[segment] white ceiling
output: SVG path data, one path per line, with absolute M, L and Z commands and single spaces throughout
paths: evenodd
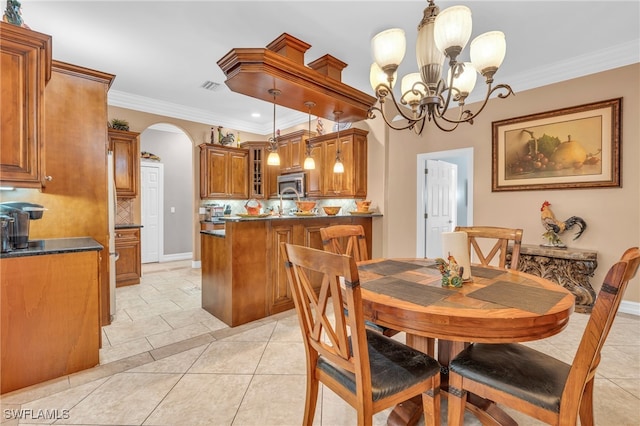
M 216 62 L 232 48 L 247 47 L 263 47 L 285 32 L 312 45 L 305 55 L 306 64 L 328 53 L 347 63 L 342 75 L 343 82 L 373 96 L 369 83 L 370 38 L 385 28 L 403 27 L 407 34 L 407 54 L 398 75 L 416 71 L 414 50 L 417 25 L 427 4 L 426 0 L 400 1 L 194 1 L 90 1 L 22 0 L 22 17 L 33 30 L 53 35 L 53 59 L 115 74 L 116 78 L 109 93 L 109 104 L 122 107 L 265 135 L 271 133 L 273 106 L 269 103 L 231 92 L 224 84 L 225 77 Z M 437 1 L 441 9 L 457 4 L 465 4 L 473 10 L 473 37 L 488 30 L 503 30 L 507 40 L 507 56 L 495 79 L 496 83 L 509 83 L 516 92 L 629 64 L 640 62 L 640 1 L 466 1 Z M 278 107 L 277 126 L 283 128 L 306 122 L 306 114 Z M 222 83 L 217 91 L 208 91 L 200 87 L 206 81 Z M 479 100 L 483 96 L 481 78 L 469 101 Z M 468 61 L 468 47 L 460 58 Z M 251 116 L 256 112 L 262 114 L 258 119 Z

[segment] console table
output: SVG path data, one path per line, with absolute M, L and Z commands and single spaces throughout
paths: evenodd
M 544 246 L 522 244 L 517 269 L 521 271 L 545 278 L 561 285 L 575 295 L 575 312 L 590 313 L 595 302 L 596 294 L 588 279 L 593 276 L 597 266 L 597 252 L 582 249 L 543 247 Z M 507 257 L 507 267 L 510 267 L 511 253 L 511 247 L 509 247 Z

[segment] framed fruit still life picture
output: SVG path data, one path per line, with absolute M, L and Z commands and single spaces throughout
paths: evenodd
M 582 188 L 620 187 L 620 139 L 622 98 L 609 100 L 499 121 L 492 122 L 492 191 L 540 190 Z

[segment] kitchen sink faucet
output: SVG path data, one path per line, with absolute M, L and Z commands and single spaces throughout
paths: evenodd
M 283 194 L 287 192 L 294 192 L 297 197 L 297 201 L 300 201 L 300 193 L 292 187 L 288 187 L 283 189 L 280 193 L 279 202 L 279 215 L 282 216 L 283 214 Z

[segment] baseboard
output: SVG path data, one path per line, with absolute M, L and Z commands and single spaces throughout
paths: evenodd
M 195 269 L 200 269 L 201 267 L 201 261 L 192 261 L 192 268 Z
M 626 301 L 623 300 L 620 305 L 619 310 L 619 312 L 624 313 L 640 316 L 640 303 L 636 302 L 632 302 Z
M 194 257 L 193 256 L 192 252 L 189 252 L 185 253 L 178 253 L 166 255 L 162 255 L 159 262 L 166 262 L 184 260 L 190 260 Z

